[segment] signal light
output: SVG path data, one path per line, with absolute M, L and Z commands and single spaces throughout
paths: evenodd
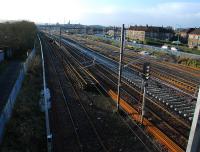
M 143 78 L 146 80 L 148 80 L 150 76 L 150 64 L 151 63 L 147 62 L 145 64 L 144 62 L 143 69 Z

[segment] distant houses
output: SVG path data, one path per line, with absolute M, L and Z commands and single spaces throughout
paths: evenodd
M 137 42 L 152 45 L 158 45 L 158 46 L 166 43 L 167 44 L 172 45 L 172 46 L 176 44 L 185 47 L 189 46 L 189 48 L 196 48 L 200 49 L 200 28 L 180 28 L 174 29 L 171 27 L 163 27 L 153 26 L 145 25 L 147 26 L 142 26 L 134 25 L 136 26 L 131 26 L 125 30 L 126 39 L 129 40 L 133 40 L 136 44 Z M 90 25 L 72 24 L 68 23 L 63 25 L 58 24 L 52 25 L 37 25 L 40 29 L 50 33 L 50 31 L 59 31 L 61 27 L 61 29 L 66 32 L 64 33 L 73 34 L 84 34 L 102 36 L 114 39 L 120 40 L 121 34 L 121 27 L 114 26 L 110 26 L 106 27 L 107 26 L 94 25 Z
M 190 33 L 196 29 L 194 28 L 186 28 L 184 29 L 183 29 L 179 31 L 177 31 L 177 36 L 179 33 L 180 37 L 180 41 L 184 43 L 187 43 L 188 41 L 189 33 Z
M 190 33 L 189 32 L 188 43 L 189 48 L 196 48 L 200 49 L 200 28 L 198 28 L 194 30 Z
M 169 40 L 174 36 L 174 32 L 172 28 L 164 27 L 148 26 L 149 25 L 145 26 L 139 26 L 135 25 L 137 26 L 130 26 L 130 27 L 127 32 L 127 37 L 130 39 L 134 40 L 145 41 L 147 39 L 154 39 L 165 40 Z
M 108 31 L 107 32 L 108 35 L 113 37 L 115 39 L 120 37 L 121 35 L 121 27 L 109 27 Z

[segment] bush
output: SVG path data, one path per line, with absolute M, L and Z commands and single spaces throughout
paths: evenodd
M 23 21 L 19 21 L 17 22 L 12 22 L 0 23 L 0 40 L 1 44 L 0 45 L 8 46 L 8 47 L 13 49 L 14 53 L 14 55 L 19 57 L 24 56 L 26 55 L 26 51 L 29 49 L 32 49 L 34 45 L 34 41 L 36 34 L 36 30 L 37 30 L 36 26 L 33 22 Z
M 191 59 L 187 58 L 179 58 L 178 63 L 181 64 L 182 64 L 193 67 L 200 67 L 200 60 Z

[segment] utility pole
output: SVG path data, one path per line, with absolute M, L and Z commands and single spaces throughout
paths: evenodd
M 87 26 L 85 24 L 85 35 L 87 35 Z
M 199 91 L 198 95 L 195 109 L 192 123 L 189 136 L 188 143 L 187 147 L 186 152 L 200 152 L 200 147 L 199 149 L 200 145 L 200 117 L 199 119 L 200 111 L 200 88 L 199 86 Z
M 60 33 L 59 40 L 60 50 L 61 48 L 61 26 L 60 28 Z
M 143 118 L 145 114 L 145 105 L 146 101 L 145 103 L 146 89 L 146 81 L 144 80 L 142 80 L 143 93 L 142 104 L 142 108 L 141 121 L 141 125 L 143 122 Z
M 120 53 L 119 68 L 118 82 L 118 86 L 117 101 L 117 109 L 119 112 L 120 97 L 120 92 L 121 82 L 122 68 L 122 61 L 123 57 L 124 43 L 124 25 L 123 23 L 121 30 L 121 44 Z
M 178 49 L 178 44 L 180 40 L 179 41 L 180 37 L 179 39 L 180 32 L 180 28 L 179 30 L 178 34 L 177 47 Z
M 178 50 L 178 45 L 180 41 L 180 34 L 181 26 L 179 24 L 178 26 L 177 30 L 178 28 L 178 33 L 177 38 L 178 36 L 177 41 L 177 48 Z
M 113 30 L 113 35 L 115 41 L 116 38 L 116 29 L 114 25 Z

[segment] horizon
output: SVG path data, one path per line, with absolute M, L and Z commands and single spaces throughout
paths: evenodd
M 178 29 L 181 28 L 180 29 L 195 28 L 200 28 L 200 25 L 199 27 L 195 26 L 197 27 L 191 27 L 187 26 L 189 27 L 178 26 L 180 27 L 174 26 L 169 25 L 163 26 L 164 25 L 160 26 L 156 25 L 144 24 L 145 25 L 140 24 L 136 24 L 127 26 L 125 23 L 125 27 L 136 26 L 146 26 L 148 25 L 150 27 L 163 27 L 165 28 L 170 27 L 174 29 Z M 57 25 L 55 24 L 63 25 L 67 25 L 68 23 L 64 23 L 66 24 L 57 22 L 55 23 L 37 23 L 33 21 L 27 20 L 0 20 L 0 23 L 4 23 L 8 22 L 11 23 L 23 21 L 33 22 L 37 25 L 48 25 L 46 26 L 51 25 Z M 70 23 L 72 25 L 76 25 L 80 24 L 78 25 L 89 26 L 95 26 L 110 27 L 120 27 L 123 25 L 117 25 L 119 26 L 113 25 L 106 25 L 90 24 L 74 23 Z
M 135 25 L 145 25 L 147 24 L 151 26 L 170 26 L 178 28 L 195 27 L 200 27 L 200 2 L 197 0 L 192 0 L 189 2 L 185 0 L 170 0 L 166 1 L 162 0 L 154 0 L 150 2 L 145 0 L 139 2 L 134 0 L 128 0 L 124 1 L 120 0 L 112 0 L 108 1 L 104 0 L 100 1 L 84 0 L 56 0 L 58 1 L 50 0 L 45 0 L 41 1 L 37 0 L 34 1 L 30 0 L 22 0 L 16 1 L 8 0 L 1 3 L 2 7 L 0 11 L 1 15 L 0 21 L 21 20 L 26 20 L 35 22 L 37 24 L 55 24 L 57 23 L 62 24 L 66 24 L 69 20 L 73 24 L 91 25 L 114 26 L 120 26 L 124 23 L 126 26 Z M 8 8 L 13 11 L 8 12 Z M 13 5 L 9 6 L 11 2 Z

